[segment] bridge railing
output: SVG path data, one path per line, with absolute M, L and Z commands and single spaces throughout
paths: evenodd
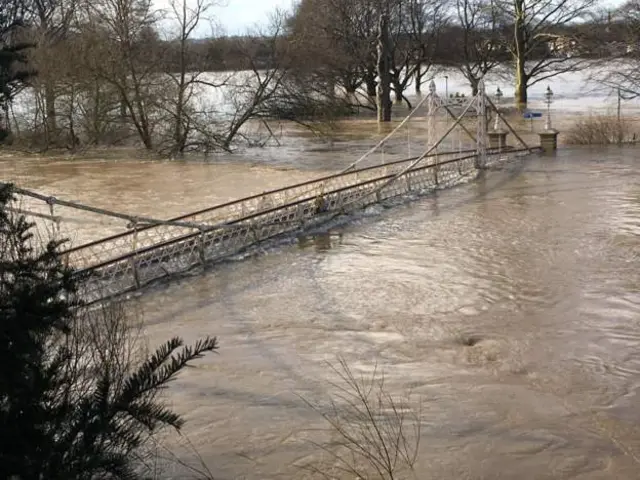
M 197 265 L 225 258 L 270 239 L 321 224 L 341 214 L 350 213 L 369 205 L 412 192 L 424 193 L 439 188 L 445 188 L 475 177 L 480 164 L 475 150 L 459 151 L 405 159 L 356 170 L 346 171 L 204 209 L 165 221 L 142 217 L 135 217 L 58 199 L 22 189 L 17 189 L 22 197 L 38 200 L 51 206 L 55 203 L 70 208 L 76 208 L 129 221 L 133 228 L 122 233 L 66 250 L 62 254 L 77 273 L 86 279 L 82 282 L 83 297 L 91 302 L 136 289 L 155 280 L 188 270 Z M 486 166 L 501 162 L 510 157 L 526 155 L 537 149 L 522 149 L 496 150 L 488 149 Z
M 164 241 L 132 250 L 127 250 L 78 272 L 87 278 L 82 284 L 84 298 L 91 302 L 135 290 L 156 280 L 185 272 L 196 266 L 225 258 L 276 237 L 326 222 L 343 213 L 350 213 L 369 205 L 412 192 L 427 192 L 437 188 L 445 188 L 476 177 L 476 154 L 457 155 L 452 157 L 445 161 L 439 156 L 437 162 L 419 164 L 410 169 L 402 168 L 402 164 L 381 166 L 366 170 L 379 175 L 362 174 L 358 183 L 332 184 L 336 189 L 325 189 L 322 196 L 300 195 L 296 198 L 263 210 L 257 210 L 244 216 L 213 227 L 207 230 L 191 229 L 176 230 L 178 234 Z M 536 149 L 521 149 L 499 154 L 490 153 L 488 165 L 502 161 L 511 156 L 527 155 Z M 203 216 L 202 211 L 193 217 Z
M 161 224 L 134 223 L 128 231 L 66 250 L 63 254 L 74 268 L 81 270 L 88 269 L 95 265 L 101 265 L 110 260 L 131 252 L 135 252 L 191 234 L 200 233 L 204 230 L 215 228 L 219 229 L 238 220 L 299 200 L 319 199 L 326 194 L 384 176 L 399 173 L 419 157 L 415 157 L 332 175 L 269 191 L 238 200 L 218 205 L 185 215 L 173 218 Z M 422 161 L 422 165 L 439 164 L 474 152 L 468 150 L 429 155 Z M 183 225 L 188 222 L 193 223 L 193 227 Z

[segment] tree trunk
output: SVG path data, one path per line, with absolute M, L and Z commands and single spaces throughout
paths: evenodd
M 153 150 L 153 145 L 150 127 L 144 106 L 140 94 L 138 85 L 134 85 L 134 98 L 130 101 L 124 97 L 129 115 L 135 127 L 144 146 L 148 150 Z
M 357 89 L 350 85 L 345 88 L 345 96 L 347 100 L 350 104 L 357 105 Z M 335 91 L 336 87 L 334 82 L 330 82 L 329 92 L 331 104 L 335 105 L 336 99 Z
M 174 151 L 180 154 L 184 153 L 186 146 L 188 132 L 185 127 L 185 117 L 187 86 L 187 49 L 188 33 L 186 29 L 187 21 L 186 0 L 183 0 L 182 5 L 183 10 L 181 22 L 182 27 L 180 41 L 180 66 L 178 90 L 175 115 L 174 138 Z
M 120 121 L 124 124 L 128 123 L 129 118 L 128 117 L 129 109 L 129 105 L 127 100 L 122 92 L 128 92 L 129 87 L 128 82 L 126 76 L 122 76 L 121 79 L 122 90 L 121 94 L 120 105 L 119 111 Z
M 403 100 L 403 89 L 402 85 L 400 81 L 400 72 L 396 71 L 391 75 L 391 82 L 393 86 L 394 95 L 396 104 L 401 104 Z
M 120 104 L 119 112 L 120 120 L 125 125 L 128 121 L 127 105 L 125 101 L 121 99 Z
M 416 66 L 415 77 L 415 93 L 418 95 L 422 94 L 421 93 L 421 87 L 423 74 L 422 71 L 422 66 L 421 62 L 418 62 Z
M 179 153 L 183 153 L 185 149 L 186 140 L 186 136 L 183 131 L 184 101 L 184 90 L 183 79 L 179 87 L 176 109 L 175 129 L 174 134 L 174 143 L 175 141 L 174 149 Z
M 472 87 L 472 96 L 474 97 L 478 95 L 478 85 L 479 81 L 475 79 L 474 79 L 470 81 L 471 89 Z
M 44 90 L 45 104 L 46 123 L 47 139 L 48 143 L 56 143 L 57 139 L 57 127 L 55 101 L 56 97 L 54 87 L 51 81 L 48 78 L 45 82 Z
M 516 75 L 515 98 L 516 106 L 520 112 L 524 111 L 526 109 L 528 100 L 528 78 L 525 72 L 524 67 L 524 61 L 521 66 L 519 61 L 516 70 Z
M 0 101 L 0 105 L 2 105 L 2 118 L 0 118 L 0 144 L 4 143 L 8 143 L 11 136 L 11 132 L 9 112 L 9 107 L 8 100 L 5 99 L 4 101 Z
M 80 138 L 76 135 L 75 130 L 74 118 L 76 98 L 76 92 L 74 86 L 71 89 L 69 101 L 68 127 L 69 131 L 67 144 L 67 148 L 70 150 L 75 151 L 80 143 Z
M 92 100 L 92 125 L 93 131 L 92 133 L 93 137 L 90 141 L 93 143 L 97 143 L 100 141 L 103 128 L 104 119 L 102 115 L 102 98 L 101 94 L 102 94 L 99 81 L 95 80 L 94 89 Z
M 524 7 L 524 0 L 516 0 L 515 5 L 516 20 L 515 23 L 515 38 L 516 54 L 515 62 L 516 66 L 515 79 L 516 83 L 515 87 L 515 100 L 518 111 L 523 111 L 527 105 L 527 96 L 528 78 L 525 67 L 527 47 L 525 18 Z
M 337 87 L 335 79 L 333 76 L 330 76 L 328 80 L 327 87 L 327 93 L 329 98 L 333 103 L 336 99 L 336 89 Z M 348 99 L 353 97 L 351 96 L 355 96 L 356 90 L 352 85 L 348 83 L 345 87 L 345 91 Z
M 367 94 L 371 99 L 375 98 L 377 93 L 376 70 L 374 66 L 368 66 L 365 76 L 365 82 L 366 86 Z
M 390 86 L 391 82 L 389 54 L 389 17 L 386 11 L 380 14 L 377 51 L 378 61 L 378 71 L 379 83 L 377 87 L 377 110 L 379 123 L 391 121 L 391 111 L 392 105 L 390 96 L 391 90 Z

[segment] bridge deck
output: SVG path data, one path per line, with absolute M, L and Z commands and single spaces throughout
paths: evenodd
M 469 101 L 460 114 L 456 115 L 436 94 L 434 82 L 430 83 L 430 92 L 402 122 L 366 154 L 342 172 L 204 209 L 168 220 L 147 219 L 53 198 L 19 189 L 18 193 L 38 200 L 49 209 L 49 218 L 59 227 L 59 218 L 54 217 L 54 204 L 116 218 L 130 222 L 128 231 L 66 250 L 61 254 L 83 279 L 81 283 L 86 301 L 92 302 L 140 288 L 155 280 L 186 271 L 194 267 L 226 258 L 273 238 L 305 230 L 378 202 L 409 193 L 423 193 L 455 185 L 474 178 L 481 168 L 540 150 L 528 146 L 506 121 L 486 95 L 484 82 L 480 81 L 478 94 Z M 427 149 L 421 156 L 356 170 L 357 165 L 374 151 L 384 149 L 386 144 L 425 102 L 428 108 L 427 120 Z M 494 111 L 508 129 L 525 148 L 518 150 L 512 148 L 488 149 L 486 115 L 489 110 Z M 457 128 L 463 130 L 475 143 L 475 150 L 429 154 L 443 148 L 443 141 Z M 431 137 L 436 131 L 435 120 L 442 109 L 455 120 L 437 140 Z M 475 136 L 461 123 L 464 117 L 473 115 L 474 107 L 477 120 Z M 31 215 L 48 217 L 41 212 L 35 212 Z
M 333 175 L 256 195 L 191 213 L 154 225 L 135 225 L 129 231 L 73 248 L 63 252 L 64 258 L 85 277 L 83 288 L 86 299 L 90 302 L 132 291 L 161 278 L 187 271 L 198 265 L 202 265 L 226 258 L 275 237 L 302 231 L 326 222 L 341 214 L 346 214 L 381 201 L 409 193 L 426 193 L 435 189 L 449 187 L 474 178 L 478 174 L 476 153 L 457 152 L 429 156 L 414 166 L 415 158 Z M 537 149 L 523 149 L 504 152 L 488 151 L 488 165 L 499 163 L 510 157 L 530 154 Z

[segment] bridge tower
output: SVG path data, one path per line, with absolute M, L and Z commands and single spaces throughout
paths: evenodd
M 441 102 L 436 92 L 436 86 L 433 79 L 429 84 L 429 89 L 427 105 L 427 147 L 430 151 L 433 147 L 436 150 L 431 153 L 437 153 L 437 149 L 436 144 L 438 140 L 438 136 L 436 130 L 436 116 L 441 106 Z
M 487 113 L 486 90 L 484 79 L 480 79 L 478 86 L 478 92 L 476 98 L 477 129 L 476 134 L 476 162 L 475 167 L 480 169 L 485 167 L 487 158 Z

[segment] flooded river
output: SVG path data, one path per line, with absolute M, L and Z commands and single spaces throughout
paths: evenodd
M 422 438 L 417 478 L 462 479 L 531 478 L 630 479 L 638 477 L 640 446 L 638 385 L 640 381 L 640 172 L 635 149 L 613 149 L 595 154 L 586 151 L 560 152 L 557 158 L 534 159 L 488 175 L 482 181 L 361 219 L 327 237 L 240 262 L 234 262 L 143 296 L 139 301 L 150 335 L 158 340 L 180 333 L 190 340 L 204 334 L 220 336 L 220 355 L 206 357 L 200 368 L 188 372 L 174 385 L 173 404 L 188 418 L 187 433 L 219 478 L 272 478 L 279 471 L 289 478 L 303 478 L 287 470 L 289 462 L 311 451 L 308 430 L 323 424 L 298 396 L 323 402 L 332 392 L 328 364 L 341 355 L 356 372 L 370 372 L 375 363 L 384 370 L 388 388 L 398 393 L 408 387 L 423 399 Z
M 640 397 L 640 167 L 636 148 L 605 150 L 564 150 L 555 157 L 533 158 L 489 173 L 477 182 L 392 208 L 369 211 L 348 225 L 321 236 L 250 258 L 217 266 L 210 271 L 157 287 L 130 302 L 143 318 L 152 345 L 177 334 L 190 341 L 207 334 L 220 337 L 220 353 L 206 357 L 172 384 L 170 402 L 188 420 L 184 431 L 218 479 L 305 478 L 291 463 L 317 450 L 308 441 L 320 439 L 324 422 L 300 397 L 325 405 L 335 392 L 328 363 L 342 356 L 355 372 L 369 374 L 375 364 L 385 373 L 387 390 L 398 394 L 411 387 L 414 399 L 422 399 L 420 452 L 415 479 L 636 479 L 640 470 Z M 141 204 L 175 213 L 182 197 L 205 203 L 216 193 L 215 171 L 143 165 L 113 168 L 121 183 L 87 182 L 80 186 L 75 171 L 50 183 L 92 191 L 95 199 L 109 197 L 137 210 Z M 278 178 L 287 183 L 312 174 L 308 171 L 285 171 Z M 157 188 L 150 179 L 166 167 L 173 175 L 162 174 Z M 193 183 L 173 183 L 176 177 L 193 179 Z M 267 167 L 259 175 L 276 180 Z

